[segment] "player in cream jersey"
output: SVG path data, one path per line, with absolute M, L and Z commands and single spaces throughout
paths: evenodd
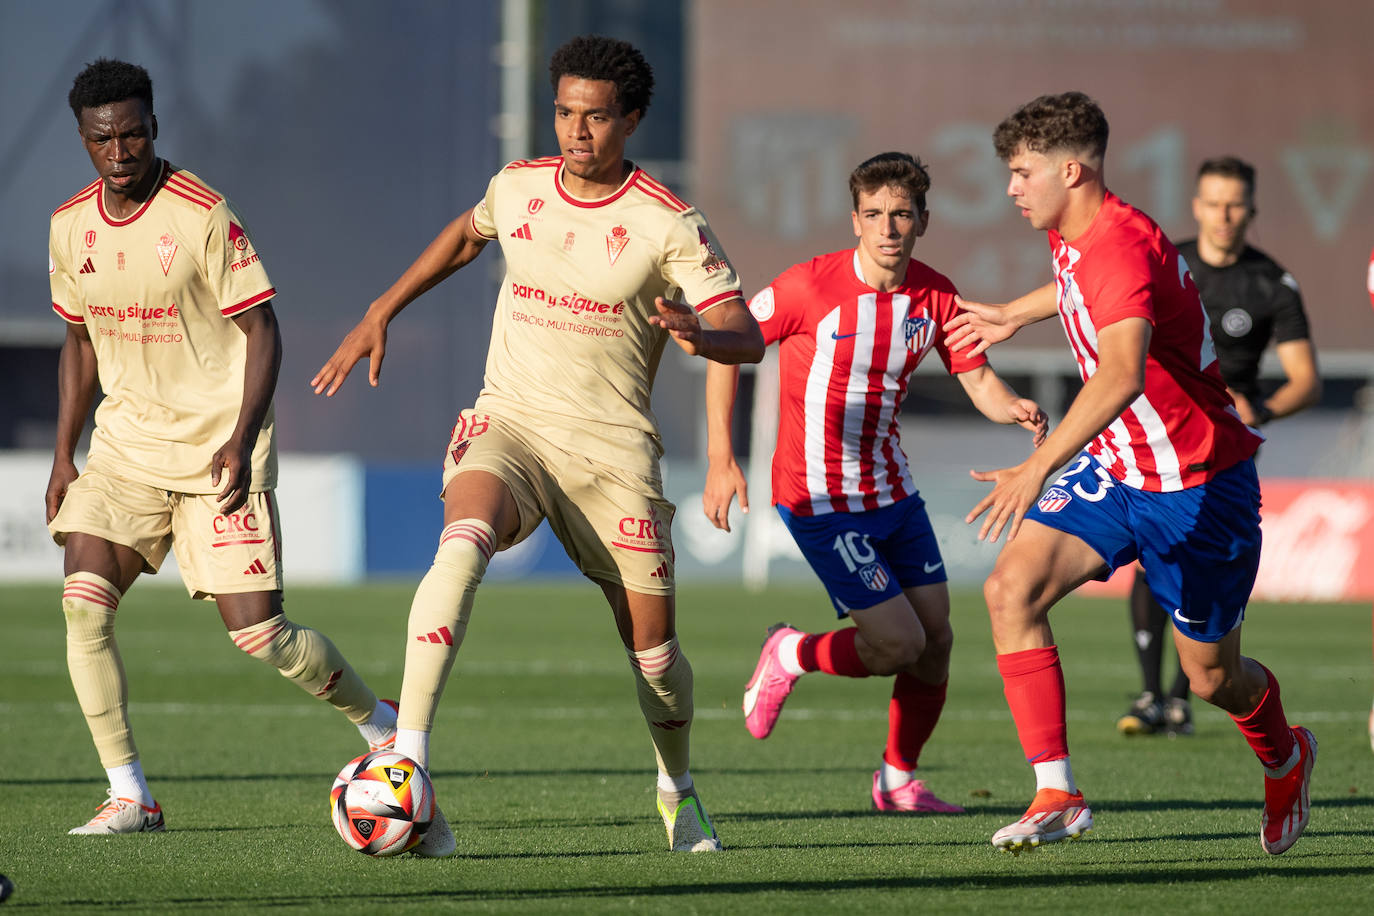
M 156 572 L 169 549 L 175 550 L 184 582 L 194 597 L 214 599 L 235 645 L 348 715 L 373 747 L 394 741 L 394 707 L 378 700 L 324 635 L 286 619 L 281 604 L 280 538 L 273 494 L 276 472 L 271 401 L 282 350 L 272 306 L 274 291 L 238 216 L 221 196 L 197 177 L 156 157 L 151 81 L 143 67 L 101 59 L 78 75 L 68 98 L 98 179 L 57 209 L 50 225 L 50 274 L 53 308 L 68 324 L 60 362 L 58 434 L 45 503 L 50 531 L 66 553 L 62 604 L 67 623 L 68 665 L 78 700 L 110 781 L 109 798 L 90 822 L 71 831 L 80 835 L 161 831 L 165 823 L 144 776 L 127 713 L 128 686 L 113 630 L 117 606 L 139 574 Z M 78 473 L 73 456 L 98 385 L 103 390 L 85 470 Z
M 50 226 L 51 285 L 54 311 L 70 324 L 84 326 L 93 348 L 104 398 L 97 409 L 88 459 L 134 480 L 183 493 L 217 493 L 207 469 L 215 448 L 230 440 L 239 419 L 249 337 L 230 320 L 275 297 L 275 291 L 238 217 L 227 201 L 191 173 L 159 159 L 155 164 L 154 193 L 128 217 L 115 217 L 106 207 L 99 179 L 55 211 Z M 272 490 L 278 475 L 270 404 L 252 448 L 252 491 Z
M 443 482 L 444 524 L 434 562 L 418 588 L 410 613 L 396 748 L 428 767 L 429 735 L 442 690 L 465 632 L 477 589 L 492 553 L 520 542 L 545 519 L 574 561 L 605 593 L 627 652 L 658 763 L 658 805 L 672 850 L 708 851 L 721 849 L 688 770 L 688 738 L 692 717 L 692 671 L 676 640 L 671 523 L 675 507 L 664 498 L 658 465 L 661 448 L 649 401 L 656 368 L 670 336 L 688 354 L 728 363 L 760 360 L 763 338 L 739 293 L 739 283 L 701 215 L 624 158 L 625 141 L 642 119 L 652 88 L 652 71 L 637 50 L 623 42 L 590 35 L 571 40 L 554 52 L 550 67 L 561 156 L 511 163 L 490 181 L 484 200 L 448 225 L 403 275 L 376 301 L 312 381 L 317 393 L 333 394 L 359 360 L 369 359 L 371 384 L 377 385 L 389 323 L 409 302 L 476 257 L 491 240 L 500 243 L 508 267 L 497 304 L 483 390 L 472 409 L 461 412 L 446 456 Z M 457 844 L 440 813 L 416 852 L 433 857 L 452 855 Z
M 575 436 L 581 454 L 657 478 L 657 459 L 661 453 L 656 422 L 649 405 L 652 382 L 668 335 L 647 320 L 658 315 L 654 298 L 685 298 L 700 313 L 740 295 L 738 281 L 701 215 L 642 170 L 627 163 L 629 173 L 611 195 L 590 201 L 573 196 L 561 179 L 563 156 L 513 162 L 491 179 L 485 198 L 470 212 L 473 231 L 483 239 L 501 241 L 507 269 L 495 312 L 484 387 L 473 409 L 534 428 L 547 438 Z

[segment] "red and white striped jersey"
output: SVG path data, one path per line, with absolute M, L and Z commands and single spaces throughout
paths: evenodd
M 1171 492 L 1202 484 L 1229 467 L 1253 455 L 1264 438 L 1242 423 L 1222 380 L 1206 314 L 1186 263 L 1162 231 L 1148 216 L 1109 193 L 1089 228 L 1070 245 L 1054 229 L 1048 233 L 1057 285 L 1059 315 L 1085 382 L 1098 368 L 1098 330 L 1130 317 L 1143 317 L 1153 325 L 1146 361 L 1144 392 L 1088 446 L 1088 450 L 1119 482 L 1146 491 Z
M 949 373 L 969 372 L 987 360 L 949 353 L 939 328 L 960 311 L 953 301 L 957 291 L 948 279 L 917 260 L 910 262 L 903 285 L 894 292 L 880 292 L 864 283 L 856 249 L 823 255 L 790 268 L 752 298 L 750 307 L 768 343 L 780 341 L 780 416 L 778 442 L 772 464 L 773 502 L 805 516 L 870 510 L 886 506 L 915 492 L 905 455 L 900 446 L 899 413 L 910 375 L 927 351 L 935 347 Z

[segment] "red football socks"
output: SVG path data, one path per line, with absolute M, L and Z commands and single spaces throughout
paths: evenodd
M 1062 669 L 1056 646 L 997 655 L 997 663 L 1004 682 L 1004 691 L 1027 761 L 1033 764 L 1042 763 L 1067 757 L 1066 693 Z

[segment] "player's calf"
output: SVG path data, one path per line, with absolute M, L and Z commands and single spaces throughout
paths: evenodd
M 231 639 L 244 652 L 276 668 L 280 674 L 310 694 L 326 701 L 343 712 L 356 724 L 366 721 L 376 709 L 377 698 L 356 673 L 329 639 L 320 632 L 288 620 L 284 614 L 278 614 L 260 623 L 229 632 Z

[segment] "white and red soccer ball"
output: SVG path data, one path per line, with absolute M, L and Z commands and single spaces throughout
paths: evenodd
M 404 853 L 420 843 L 434 817 L 435 793 L 427 773 L 414 760 L 390 750 L 369 752 L 354 759 L 344 766 L 335 780 L 330 796 L 332 818 L 338 833 L 349 846 L 370 856 L 387 857 Z

